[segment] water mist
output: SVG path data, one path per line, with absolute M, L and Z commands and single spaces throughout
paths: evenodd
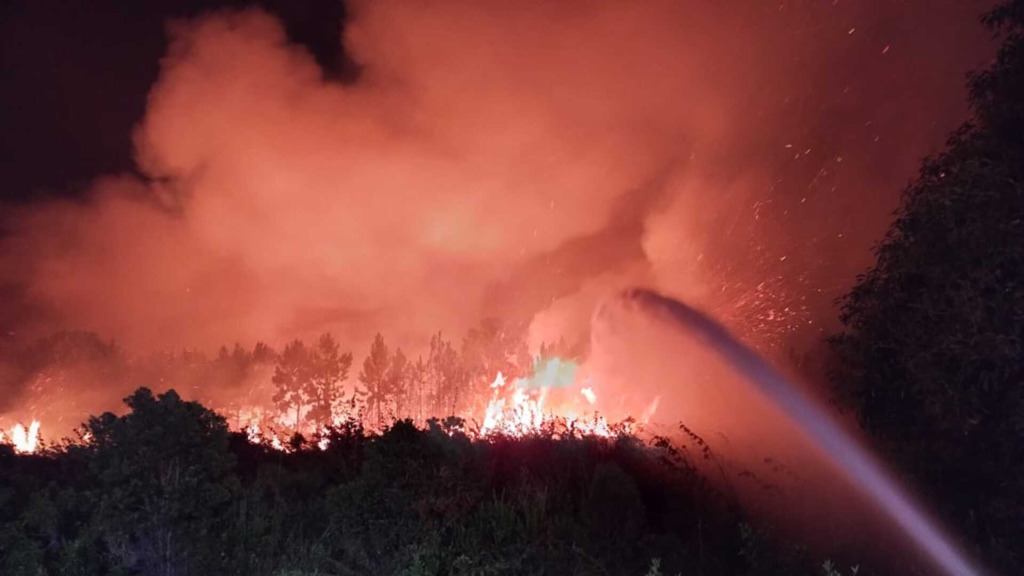
M 875 503 L 883 514 L 897 526 L 942 572 L 951 576 L 976 576 L 981 572 L 970 563 L 953 543 L 898 484 L 881 463 L 852 437 L 811 398 L 709 316 L 683 303 L 646 289 L 631 289 L 604 303 L 595 313 L 595 321 L 606 321 L 613 311 L 639 314 L 668 325 L 672 329 L 692 336 L 724 361 L 728 367 L 757 388 L 770 402 L 792 421 L 812 445 L 819 449 L 832 465 Z

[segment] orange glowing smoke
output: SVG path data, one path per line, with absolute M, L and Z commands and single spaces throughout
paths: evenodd
M 460 334 L 488 316 L 528 329 L 532 351 L 545 342 L 586 340 L 590 313 L 601 298 L 626 286 L 645 285 L 698 304 L 750 342 L 785 355 L 816 346 L 835 315 L 832 304 L 865 265 L 919 159 L 962 119 L 962 72 L 989 60 L 973 2 L 899 4 L 885 0 L 787 3 L 784 11 L 752 2 L 555 2 L 353 0 L 343 46 L 362 72 L 351 84 L 336 83 L 301 46 L 291 43 L 283 23 L 261 11 L 219 12 L 172 26 L 169 48 L 133 136 L 135 170 L 96 179 L 80 203 L 54 202 L 0 211 L 0 285 L 21 287 L 12 333 L 27 340 L 60 329 L 87 328 L 137 354 L 184 348 L 210 351 L 224 342 L 284 342 L 329 331 L 342 335 L 341 349 L 354 350 L 381 331 L 406 350 L 424 349 L 433 333 Z M 61 398 L 38 416 L 55 436 L 82 415 L 116 408 L 127 393 L 97 365 L 87 379 L 7 378 L 0 364 L 0 411 L 23 410 L 45 396 Z M 611 418 L 642 415 L 660 393 L 662 416 L 677 418 L 669 390 L 618 403 L 625 394 L 605 383 L 571 395 Z M 528 389 L 521 401 L 562 416 L 563 391 Z M 232 392 L 204 382 L 204 402 Z M 515 410 L 517 398 L 509 386 L 502 412 Z M 146 377 L 137 383 L 158 388 L 172 384 Z M 518 406 L 523 417 L 536 418 L 534 406 Z M 181 391 L 196 383 L 184 378 L 173 383 Z

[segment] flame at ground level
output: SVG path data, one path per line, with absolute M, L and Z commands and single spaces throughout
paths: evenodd
M 470 413 L 463 417 L 460 425 L 448 430 L 452 434 L 459 432 L 475 439 L 545 435 L 557 437 L 575 437 L 592 436 L 610 438 L 622 435 L 634 435 L 651 419 L 658 407 L 660 397 L 653 398 L 639 415 L 639 420 L 629 416 L 613 423 L 601 414 L 601 398 L 590 380 L 579 381 L 575 363 L 552 358 L 537 362 L 531 377 L 515 379 L 510 383 L 499 370 L 489 387 L 490 394 L 482 413 Z M 283 451 L 292 451 L 291 443 L 279 436 L 275 430 L 277 426 L 289 431 L 296 418 L 251 407 L 238 411 L 252 418 L 237 421 L 237 429 L 244 431 L 250 442 Z M 329 446 L 329 428 L 323 426 L 309 429 L 315 439 L 314 444 L 322 450 Z M 333 425 L 338 427 L 359 423 L 349 415 L 335 418 Z M 424 419 L 416 424 L 427 425 Z
M 552 357 L 535 360 L 531 374 L 526 377 L 506 380 L 504 374 L 497 372 L 490 386 L 471 395 L 474 399 L 453 415 L 393 413 L 389 416 L 391 421 L 411 418 L 417 426 L 427 427 L 431 416 L 437 416 L 448 433 L 461 433 L 475 439 L 545 435 L 560 437 L 598 436 L 607 438 L 636 434 L 641 426 L 648 423 L 658 406 L 660 397 L 645 399 L 646 404 L 637 404 L 638 398 L 629 399 L 632 409 L 624 409 L 625 396 L 603 389 L 589 377 L 582 377 L 575 361 Z M 309 407 L 281 411 L 270 399 L 268 389 L 264 386 L 257 391 L 246 394 L 246 401 L 225 406 L 211 405 L 212 409 L 224 415 L 231 429 L 244 433 L 250 442 L 283 451 L 292 450 L 291 439 L 297 431 L 321 449 L 328 448 L 331 429 L 357 425 L 375 429 L 384 425 L 361 422 L 359 417 L 366 406 L 357 406 L 351 394 L 343 404 L 337 405 L 329 423 L 312 424 L 304 421 Z M 0 429 L 0 443 L 10 444 L 18 454 L 37 452 L 41 444 L 41 422 L 33 419 L 30 425 L 15 424 L 6 432 Z M 458 416 L 458 424 L 445 420 L 445 416 Z M 88 433 L 81 440 L 88 442 Z
M 580 416 L 571 407 L 560 410 L 544 407 L 551 388 L 545 387 L 530 393 L 527 379 L 517 379 L 512 385 L 511 395 L 506 392 L 506 381 L 500 371 L 492 384 L 493 396 L 487 406 L 479 433 L 481 437 L 496 435 L 523 436 L 548 432 L 575 435 L 611 437 L 621 433 L 630 434 L 633 430 L 634 422 L 626 421 L 614 426 L 596 412 Z M 581 396 L 592 406 L 598 399 L 591 387 L 581 389 Z
M 15 424 L 7 436 L 0 430 L 0 443 L 5 443 L 9 442 L 17 453 L 26 454 L 35 452 L 39 448 L 40 432 L 41 426 L 40 422 L 36 420 L 32 420 L 27 430 L 24 425 L 20 423 Z

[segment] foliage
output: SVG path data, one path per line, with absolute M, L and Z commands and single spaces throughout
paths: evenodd
M 223 418 L 195 403 L 182 401 L 174 391 L 157 396 L 142 388 L 126 399 L 128 414 L 93 417 L 83 429 L 89 439 L 38 455 L 18 456 L 0 446 L 0 567 L 4 574 L 236 574 L 250 576 L 291 574 L 468 575 L 501 574 L 637 575 L 643 573 L 729 575 L 770 573 L 754 570 L 737 527 L 747 521 L 729 496 L 718 491 L 664 441 L 650 446 L 634 438 L 555 438 L 549 435 L 474 441 L 459 432 L 460 421 L 433 421 L 423 430 L 406 419 L 372 435 L 353 423 L 331 428 L 326 450 L 302 442 L 289 454 L 249 443 L 242 434 L 229 435 Z M 814 563 L 773 562 L 770 551 L 762 550 L 755 559 L 789 574 L 818 574 Z
M 932 498 L 961 533 L 970 536 L 979 555 L 1012 574 L 1024 568 L 1019 544 L 1024 518 L 1024 468 L 1019 451 L 1024 441 L 1024 255 L 1024 2 L 1013 0 L 995 9 L 984 19 L 1004 41 L 995 64 L 969 81 L 974 118 L 952 136 L 945 151 L 925 161 L 918 179 L 908 187 L 889 233 L 877 249 L 877 263 L 843 300 L 844 333 L 833 339 L 839 359 L 835 377 L 842 400 L 858 414 L 861 422 Z
M 95 499 L 99 509 L 95 516 L 96 528 L 106 543 L 115 571 L 152 573 L 169 576 L 194 572 L 197 567 L 213 568 L 219 564 L 219 557 L 210 544 L 220 540 L 234 483 L 232 478 L 233 458 L 228 451 L 228 429 L 223 418 L 196 403 L 183 401 L 172 391 L 155 397 L 146 389 L 140 389 L 124 400 L 132 412 L 119 418 L 109 413 L 90 420 L 85 427 L 91 441 L 80 448 L 97 483 Z

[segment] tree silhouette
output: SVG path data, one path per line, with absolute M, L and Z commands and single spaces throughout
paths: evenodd
M 386 405 L 389 395 L 389 385 L 388 378 L 391 361 L 391 354 L 380 333 L 377 333 L 371 345 L 369 353 L 363 363 L 363 368 L 359 375 L 359 380 L 364 386 L 364 392 L 368 409 L 374 418 L 375 425 L 379 427 L 383 424 L 383 409 Z
M 294 412 L 295 418 L 294 428 L 297 432 L 301 427 L 301 421 L 302 409 L 308 404 L 308 399 L 310 372 L 309 352 L 301 340 L 296 340 L 286 346 L 280 357 L 273 376 L 272 381 L 276 389 L 272 399 L 278 409 L 283 413 L 289 413 Z
M 479 326 L 470 330 L 463 341 L 461 357 L 470 390 L 485 391 L 494 380 L 498 372 L 510 380 L 529 375 L 533 362 L 526 343 L 525 333 L 521 330 L 506 326 L 494 319 L 485 319 Z
M 410 363 L 408 389 L 410 396 L 410 401 L 409 410 L 414 419 L 418 424 L 424 422 L 425 408 L 428 406 L 427 401 L 427 364 L 420 355 L 414 363 Z
M 311 407 L 307 417 L 318 426 L 332 425 L 335 420 L 335 413 L 345 399 L 341 384 L 347 379 L 352 360 L 352 353 L 340 354 L 338 344 L 330 333 L 325 333 L 319 339 L 315 348 L 311 350 L 308 360 L 309 364 L 308 378 L 306 380 L 305 397 L 309 399 Z
M 398 420 L 407 416 L 412 400 L 411 396 L 412 392 L 411 385 L 413 366 L 400 347 L 396 349 L 392 357 L 387 377 L 387 395 L 394 406 L 394 415 Z
M 539 355 L 543 358 L 557 357 L 566 360 L 572 360 L 581 361 L 587 356 L 587 349 L 589 344 L 585 338 L 581 338 L 574 344 L 570 345 L 563 335 L 557 341 L 550 343 L 542 342 L 540 346 Z
M 462 361 L 450 341 L 445 340 L 440 332 L 431 337 L 430 347 L 425 368 L 425 379 L 430 401 L 430 411 L 432 415 L 455 415 L 468 394 L 468 377 Z
M 952 135 L 944 152 L 926 160 L 916 181 L 907 189 L 893 225 L 877 250 L 877 263 L 844 299 L 841 319 L 846 331 L 832 340 L 839 360 L 833 377 L 844 400 L 855 409 L 863 425 L 908 469 L 963 531 L 985 547 L 984 555 L 1013 574 L 1021 571 L 1020 527 L 1024 525 L 1024 467 L 1019 452 L 1024 443 L 1024 180 L 1024 0 L 1012 0 L 995 9 L 984 20 L 1005 39 L 995 64 L 969 81 L 973 119 Z
M 276 361 L 277 355 L 274 349 L 266 343 L 259 341 L 254 346 L 251 356 L 252 361 L 257 364 L 263 364 Z
M 85 427 L 91 438 L 88 443 L 75 448 L 84 456 L 99 488 L 96 521 L 105 539 L 117 573 L 155 574 L 173 576 L 194 573 L 216 573 L 224 555 L 216 551 L 224 533 L 231 499 L 236 483 L 233 475 L 234 458 L 228 450 L 228 429 L 224 418 L 196 403 L 183 401 L 173 390 L 155 397 L 148 389 L 141 388 L 123 401 L 132 410 L 122 417 L 107 413 L 90 419 Z

